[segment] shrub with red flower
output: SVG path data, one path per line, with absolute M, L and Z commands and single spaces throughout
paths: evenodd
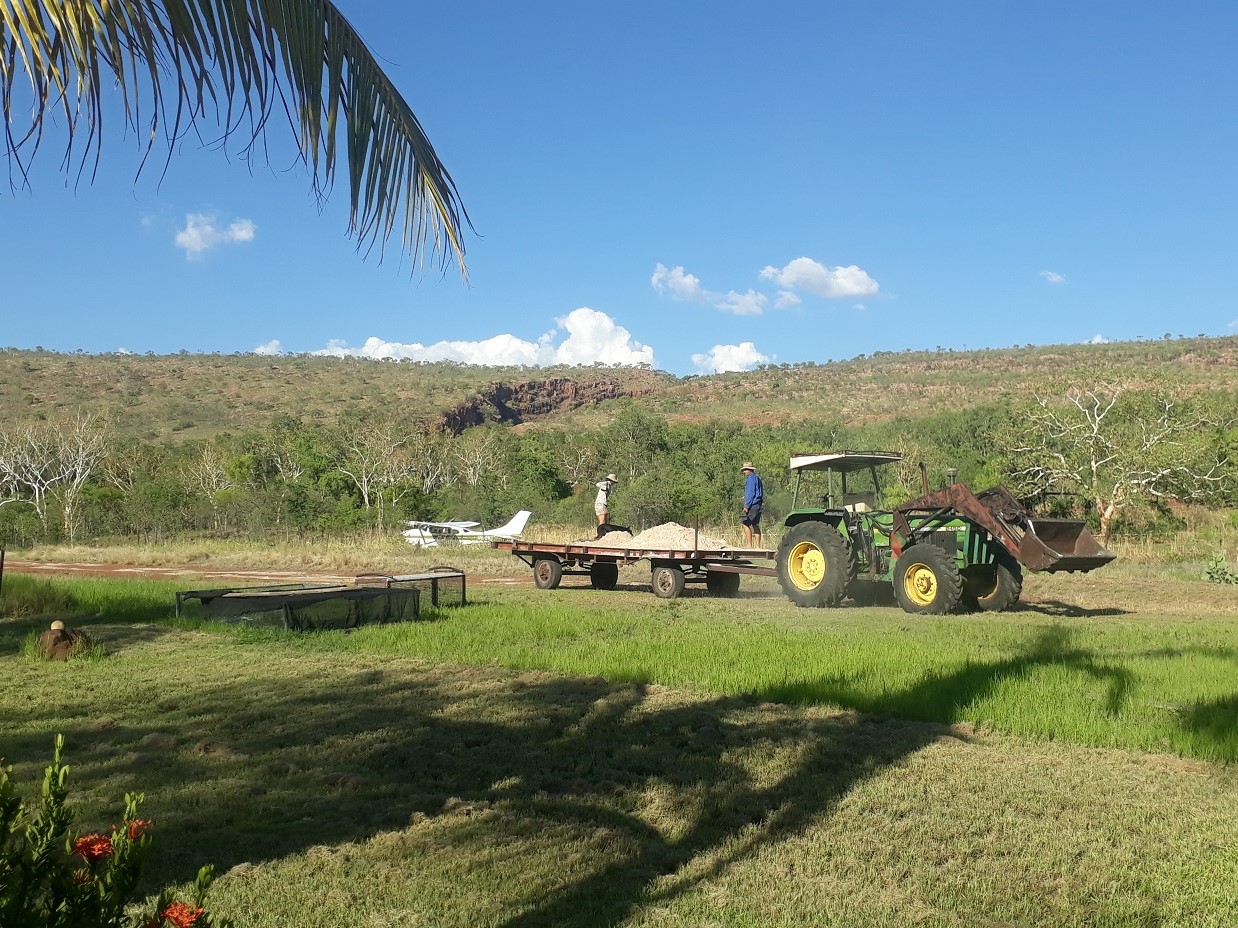
M 182 902 L 174 902 L 160 911 L 159 915 L 164 921 L 178 928 L 191 928 L 205 912 L 204 908 L 195 906 Z
M 100 928 L 232 928 L 229 920 L 215 920 L 206 912 L 204 900 L 214 874 L 209 864 L 199 871 L 190 902 L 177 901 L 169 888 L 160 893 L 153 909 L 135 912 L 142 863 L 151 843 L 152 820 L 137 818 L 137 809 L 144 797 L 140 794 L 126 794 L 124 819 L 108 834 L 96 832 L 73 837 L 70 831 L 72 815 L 67 806 L 67 768 L 60 762 L 64 739 L 57 735 L 52 765 L 46 768 L 40 804 L 32 809 L 19 799 L 11 778 L 13 768 L 0 765 L 0 884 L 0 926 L 7 928 L 38 928 L 91 925 Z
M 110 836 L 98 833 L 94 833 L 77 838 L 73 843 L 73 854 L 84 859 L 90 864 L 110 856 L 113 852 L 113 846 Z

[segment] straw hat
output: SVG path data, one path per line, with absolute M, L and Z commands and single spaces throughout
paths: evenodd
M 609 481 L 617 482 L 617 476 L 612 473 L 607 475 L 605 479 Z
M 751 461 L 745 461 L 741 467 L 741 471 L 755 471 L 755 467 Z

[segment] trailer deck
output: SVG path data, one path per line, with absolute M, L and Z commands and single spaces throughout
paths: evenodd
M 776 567 L 760 565 L 754 561 L 773 561 L 777 552 L 764 549 L 733 549 L 651 548 L 607 546 L 603 539 L 597 543 L 571 543 L 565 544 L 515 541 L 494 543 L 495 548 L 507 550 L 532 568 L 535 585 L 542 589 L 556 589 L 565 575 L 588 576 L 594 589 L 614 589 L 617 584 L 619 567 L 645 561 L 650 563 L 652 591 L 662 599 L 679 597 L 687 583 L 704 583 L 709 592 L 721 596 L 734 596 L 738 592 L 741 574 L 777 577 Z

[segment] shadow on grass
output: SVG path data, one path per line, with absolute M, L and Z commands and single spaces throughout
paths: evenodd
M 25 735 L 5 740 L 9 761 L 45 761 L 54 724 L 66 732 L 69 755 L 85 753 L 96 767 L 91 775 L 147 792 L 160 835 L 148 876 L 154 883 L 188 879 L 205 859 L 224 872 L 237 864 L 281 858 L 320 845 L 364 840 L 380 832 L 407 828 L 411 815 L 440 816 L 459 804 L 498 804 L 522 821 L 562 824 L 587 834 L 603 828 L 626 836 L 617 857 L 532 899 L 504 923 L 507 928 L 565 925 L 599 928 L 618 925 L 643 906 L 668 900 L 777 841 L 793 836 L 830 812 L 852 789 L 937 740 L 960 735 L 942 725 L 888 721 L 849 712 L 804 714 L 758 703 L 754 697 L 726 697 L 684 702 L 660 697 L 658 687 L 463 667 L 394 672 L 371 660 L 363 671 L 308 664 L 303 672 L 214 679 L 206 666 L 200 682 L 136 707 L 73 692 L 41 721 L 23 712 Z M 1130 682 L 1125 673 L 1096 665 L 1089 653 L 1071 646 L 1069 629 L 1054 625 L 1017 657 L 932 676 L 872 704 L 872 710 L 888 716 L 952 718 L 1003 681 L 1043 664 L 1065 664 L 1109 681 L 1111 706 L 1120 703 Z M 861 702 L 841 681 L 824 680 L 798 687 L 770 688 L 760 698 L 794 702 Z M 651 790 L 669 798 L 674 828 L 639 812 Z M 288 661 L 291 653 L 273 641 L 269 651 L 254 647 L 253 660 Z M 0 730 L 14 730 L 18 707 L 0 707 Z M 775 778 L 754 758 L 780 757 Z M 487 841 L 504 841 L 501 820 Z
M 1109 682 L 1105 702 L 1107 712 L 1116 713 L 1125 700 L 1133 681 L 1129 671 L 1099 663 L 1090 652 L 1071 645 L 1072 632 L 1064 626 L 1056 625 L 1045 628 L 1023 653 L 1001 661 L 970 662 L 961 669 L 946 673 L 929 673 L 916 683 L 903 689 L 873 696 L 869 687 L 856 687 L 846 678 L 826 678 L 771 687 L 760 692 L 768 700 L 796 704 L 832 704 L 849 706 L 865 712 L 887 717 L 953 724 L 961 719 L 965 708 L 977 700 L 985 698 L 1005 679 L 1023 677 L 1036 666 L 1058 665 L 1085 672 L 1094 678 Z
M 1186 730 L 1215 741 L 1232 740 L 1238 733 L 1238 693 L 1226 697 L 1196 704 L 1182 720 L 1182 725 Z
M 1042 600 L 1035 602 L 1021 602 L 1012 607 L 1010 611 L 1025 611 L 1060 617 L 1078 618 L 1131 615 L 1133 611 L 1114 607 L 1091 609 L 1084 608 L 1077 605 L 1056 600 Z

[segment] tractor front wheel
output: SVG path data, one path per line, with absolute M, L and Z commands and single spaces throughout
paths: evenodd
M 952 555 L 930 543 L 919 543 L 905 550 L 896 563 L 893 578 L 894 593 L 899 604 L 907 613 L 939 615 L 949 613 L 958 606 L 962 595 L 962 578 Z
M 963 573 L 964 587 L 962 601 L 968 609 L 984 611 L 1004 611 L 1020 600 L 1023 579 L 1020 566 L 1015 562 L 998 562 L 992 565 L 979 565 L 966 568 Z
M 786 595 L 800 607 L 833 607 L 845 594 L 850 572 L 851 558 L 846 544 L 837 529 L 827 522 L 809 521 L 796 524 L 784 536 L 777 551 L 777 565 L 780 585 Z

